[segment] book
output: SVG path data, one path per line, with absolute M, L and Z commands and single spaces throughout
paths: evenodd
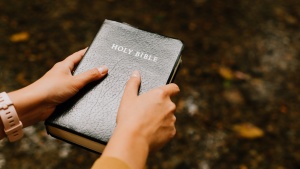
M 139 70 L 142 80 L 139 92 L 141 94 L 157 87 L 162 86 L 171 82 L 181 62 L 181 52 L 183 49 L 183 44 L 180 40 L 168 37 L 142 30 L 125 23 L 121 23 L 110 20 L 105 20 L 84 56 L 74 71 L 74 75 L 78 74 L 87 70 L 104 65 L 108 67 L 109 71 L 105 78 L 96 82 L 90 83 L 81 90 L 73 97 L 64 103 L 58 106 L 54 112 L 45 122 L 47 133 L 54 137 L 98 153 L 102 152 L 110 138 L 116 125 L 116 118 L 118 109 L 126 84 L 134 70 Z

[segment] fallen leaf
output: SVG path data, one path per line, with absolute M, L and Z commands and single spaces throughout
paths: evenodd
M 228 68 L 224 67 L 220 67 L 219 69 L 219 73 L 224 79 L 231 80 L 233 77 L 233 72 Z
M 239 92 L 241 91 L 235 90 L 227 90 L 223 92 L 223 95 L 225 99 L 231 103 L 236 104 L 240 104 L 244 103 L 244 99 L 241 93 Z
M 296 24 L 297 22 L 297 18 L 293 16 L 289 15 L 287 16 L 285 17 L 287 18 L 285 18 L 288 23 L 291 24 Z
M 242 165 L 238 168 L 241 169 L 247 169 L 249 168 L 245 165 Z
M 250 123 L 243 123 L 239 124 L 235 125 L 234 124 L 233 129 L 240 137 L 248 139 L 252 139 L 259 138 L 263 136 L 264 136 L 264 131 L 261 129 L 257 127 Z
M 242 80 L 249 80 L 251 77 L 247 74 L 244 73 L 240 71 L 237 71 L 234 73 L 235 77 L 236 78 Z
M 29 33 L 27 32 L 21 32 L 14 34 L 10 36 L 10 41 L 14 42 L 18 42 L 27 41 L 29 38 Z

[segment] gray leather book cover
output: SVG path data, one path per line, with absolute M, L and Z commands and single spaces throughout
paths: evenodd
M 183 48 L 182 42 L 176 39 L 163 36 L 138 29 L 127 24 L 117 22 L 109 20 L 105 20 L 85 55 L 77 67 L 74 73 L 75 75 L 90 69 L 104 65 L 108 67 L 109 71 L 108 75 L 101 80 L 88 85 L 72 98 L 58 107 L 52 115 L 45 122 L 46 128 L 48 133 L 55 137 L 86 148 L 96 152 L 102 152 L 112 133 L 116 124 L 116 118 L 117 112 L 126 83 L 131 74 L 134 70 L 140 70 L 142 81 L 139 93 L 140 94 L 157 87 L 170 83 L 181 60 L 180 54 Z

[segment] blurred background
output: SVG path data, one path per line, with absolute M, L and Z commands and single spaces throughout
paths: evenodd
M 300 55 L 300 0 L 245 0 L 241 1 L 231 0 L 185 0 L 142 1 L 132 0 L 124 1 L 108 0 L 104 1 L 68 0 L 53 1 L 43 0 L 20 1 L 16 0 L 0 0 L 0 91 L 11 91 L 26 86 L 39 78 L 56 63 L 76 51 L 89 46 L 104 20 L 109 19 L 127 23 L 145 30 L 180 39 L 184 42 L 183 65 L 175 81 L 181 87 L 181 93 L 173 99 L 177 106 L 177 136 L 160 151 L 150 155 L 147 164 L 147 169 L 300 169 L 300 163 Z M 52 169 L 90 168 L 98 155 L 80 148 L 55 139 L 47 135 L 44 128 L 45 124 L 41 123 L 25 129 L 25 137 L 20 141 L 11 144 L 5 139 L 0 141 L 0 169 L 33 169 L 37 168 Z

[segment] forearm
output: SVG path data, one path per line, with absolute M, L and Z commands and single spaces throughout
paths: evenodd
M 115 130 L 113 135 L 105 149 L 102 155 L 102 156 L 113 157 L 117 158 L 123 161 L 129 165 L 132 169 L 141 169 L 145 167 L 145 166 L 149 151 L 149 145 L 144 138 L 143 138 L 136 132 L 129 132 L 123 129 L 121 129 L 117 127 Z

